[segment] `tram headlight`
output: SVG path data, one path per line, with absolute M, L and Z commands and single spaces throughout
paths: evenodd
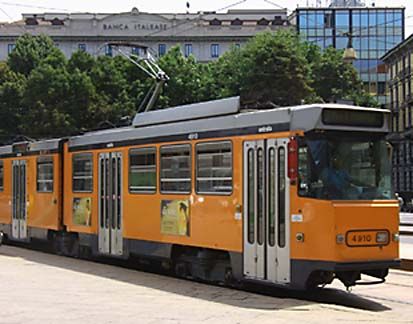
M 389 235 L 388 232 L 377 232 L 376 235 L 376 241 L 377 243 L 381 243 L 385 244 L 388 243 L 389 239 Z
M 302 243 L 303 241 L 304 243 L 304 233 L 298 232 L 296 235 L 296 239 L 297 241 Z
M 400 241 L 400 237 L 399 233 L 393 233 L 393 241 L 395 242 L 399 242 Z
M 337 234 L 336 237 L 336 243 L 339 244 L 343 244 L 345 242 L 345 238 L 343 234 Z

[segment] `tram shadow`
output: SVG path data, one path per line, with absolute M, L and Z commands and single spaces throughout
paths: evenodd
M 356 309 L 377 312 L 390 311 L 392 309 L 382 304 L 350 292 L 334 288 L 329 288 L 317 289 L 310 291 L 301 291 L 282 289 L 272 289 L 266 288 L 264 289 L 256 287 L 247 287 L 247 290 L 251 292 L 258 292 L 265 295 L 277 298 L 292 298 L 298 300 L 316 303 L 337 305 Z
M 288 309 L 298 311 L 309 311 L 308 305 L 319 303 L 332 304 L 352 308 L 377 312 L 386 311 L 391 309 L 377 302 L 336 289 L 322 289 L 309 292 L 287 290 L 251 285 L 245 286 L 242 290 L 202 283 L 188 280 L 180 279 L 157 272 L 149 271 L 143 266 L 136 266 L 132 268 L 119 261 L 105 260 L 105 263 L 91 261 L 59 256 L 38 251 L 30 250 L 23 248 L 8 246 L 1 246 L 0 251 L 0 256 L 23 258 L 26 262 L 36 263 L 52 267 L 62 271 L 71 271 L 99 278 L 108 279 L 141 287 L 169 293 L 247 309 L 270 310 L 277 310 Z

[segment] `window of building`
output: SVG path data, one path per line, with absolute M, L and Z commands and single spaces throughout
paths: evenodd
M 51 157 L 39 157 L 37 160 L 37 191 L 40 192 L 53 192 L 53 158 Z
M 409 80 L 410 83 L 409 90 L 410 97 L 412 97 L 413 81 L 413 77 L 410 79 Z
M 64 25 L 64 21 L 59 19 L 60 18 L 55 17 L 57 18 L 54 18 L 51 22 L 52 25 L 55 26 L 62 26 Z
M 160 174 L 161 178 L 160 180 L 161 192 L 168 193 L 191 193 L 191 145 L 174 145 L 172 146 L 163 146 L 160 150 Z
M 235 26 L 239 26 L 243 25 L 243 21 L 238 18 L 235 18 L 237 19 L 231 21 L 231 25 Z
M 192 53 L 192 44 L 185 44 L 184 49 L 184 53 L 185 57 L 189 57 Z
M 223 23 L 221 21 L 216 18 L 212 20 L 208 23 L 212 26 L 219 26 Z
M 73 182 L 72 183 L 74 192 L 93 192 L 93 155 L 90 153 L 81 153 L 79 154 L 74 154 L 72 161 L 73 162 L 72 167 Z
M 8 44 L 8 54 L 10 54 L 15 49 L 16 45 L 14 44 Z
M 352 14 L 352 23 L 353 27 L 360 27 L 360 19 L 361 15 L 359 10 L 354 10 Z
M 336 40 L 336 49 L 343 49 L 347 48 L 348 41 L 348 37 L 337 37 Z
M 158 47 L 158 53 L 159 57 L 160 57 L 166 54 L 166 44 L 159 44 Z
M 39 24 L 36 18 L 37 17 L 28 17 L 30 18 L 26 18 L 25 23 L 26 25 L 30 26 L 34 26 Z
M 134 56 L 135 55 L 139 56 L 140 54 L 140 48 L 135 46 L 133 46 L 131 50 L 131 52 Z
M 348 30 L 349 28 L 350 23 L 349 22 L 349 11 L 337 11 L 335 17 L 335 24 L 337 28 L 344 30 Z
M 2 160 L 0 160 L 0 191 L 3 191 L 4 189 L 4 165 Z
M 334 15 L 333 17 L 332 13 L 325 13 L 324 18 L 324 27 L 327 28 L 333 28 L 334 26 Z
M 377 91 L 378 95 L 386 95 L 386 83 L 384 82 L 378 82 L 377 85 Z
M 360 25 L 363 31 L 364 30 L 366 32 L 368 31 L 369 23 L 368 16 L 368 12 L 366 11 L 361 11 L 360 18 Z
M 299 21 L 299 25 L 300 29 L 304 29 L 308 28 L 308 23 L 307 14 L 305 13 L 299 12 L 299 18 L 298 16 Z
M 204 143 L 196 145 L 196 192 L 207 194 L 209 193 L 216 194 L 230 194 L 232 191 L 232 142 L 224 142 Z
M 271 23 L 274 26 L 279 26 L 283 25 L 284 22 L 281 16 L 275 16 Z
M 261 19 L 258 21 L 257 20 L 257 25 L 261 26 L 265 26 L 269 25 L 269 21 L 267 19 L 263 18 Z
M 111 57 L 113 56 L 113 50 L 111 45 L 105 45 L 105 55 Z
M 131 149 L 129 153 L 129 189 L 131 193 L 152 193 L 156 192 L 156 148 L 152 147 L 149 148 Z
M 87 50 L 87 45 L 83 43 L 82 44 L 78 44 L 78 47 L 79 51 L 84 52 L 88 51 Z
M 241 47 L 242 46 L 238 43 L 234 44 L 234 46 L 236 49 L 240 49 Z
M 383 25 L 387 22 L 385 22 L 385 13 L 383 11 L 379 11 L 378 13 L 377 11 L 377 25 L 381 26 L 385 26 Z
M 214 58 L 218 58 L 220 54 L 219 44 L 212 44 L 211 47 L 211 57 Z

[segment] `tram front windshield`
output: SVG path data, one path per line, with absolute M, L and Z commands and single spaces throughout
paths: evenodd
M 342 136 L 330 136 L 304 139 L 300 141 L 299 150 L 299 196 L 321 199 L 349 200 L 392 199 L 391 176 L 391 145 L 382 138 L 374 139 L 363 139 L 363 137 L 352 138 L 346 138 Z

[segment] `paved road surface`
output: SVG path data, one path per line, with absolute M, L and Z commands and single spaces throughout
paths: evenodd
M 400 238 L 401 245 L 400 246 L 400 255 L 402 259 L 406 259 L 413 260 L 413 214 L 409 213 L 400 213 L 400 224 L 401 222 L 400 231 L 402 232 L 410 234 L 411 232 L 411 235 L 401 235 Z
M 170 324 L 187 323 L 257 323 L 261 324 L 274 323 L 329 323 L 342 322 L 413 323 L 413 273 L 398 271 L 392 271 L 387 283 L 382 285 L 356 287 L 351 294 L 346 292 L 339 282 L 331 288 L 316 294 L 286 292 L 281 290 L 273 291 L 270 296 L 202 284 L 133 270 L 47 254 L 3 245 L 0 249 L 0 324 L 41 323 L 75 324 L 132 323 L 147 324 L 164 323 Z

